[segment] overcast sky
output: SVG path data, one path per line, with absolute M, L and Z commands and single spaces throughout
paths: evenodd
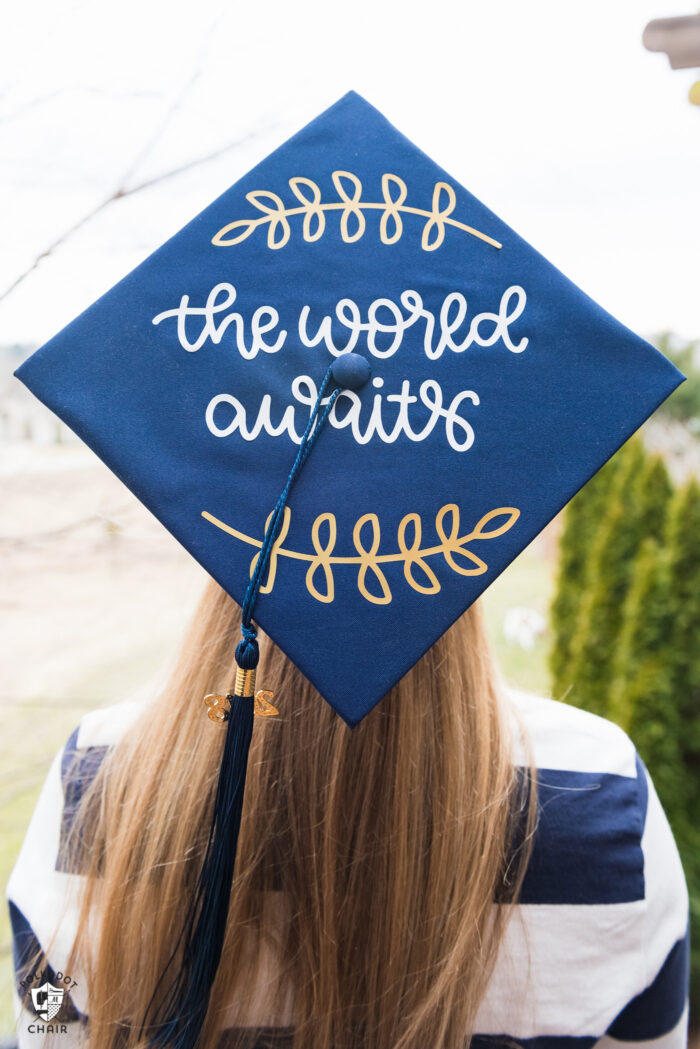
M 700 337 L 700 110 L 687 103 L 687 90 L 700 71 L 671 71 L 665 56 L 645 52 L 640 35 L 649 19 L 693 12 L 682 0 L 593 0 L 575 5 L 556 0 L 431 0 L 427 2 L 247 2 L 138 0 L 72 2 L 16 3 L 5 16 L 0 51 L 0 293 L 54 240 L 125 183 L 128 188 L 232 144 L 218 158 L 110 205 L 51 255 L 0 304 L 0 342 L 46 340 L 172 234 L 260 158 L 351 87 L 355 89 L 613 314 L 642 335 L 669 328 L 687 337 Z

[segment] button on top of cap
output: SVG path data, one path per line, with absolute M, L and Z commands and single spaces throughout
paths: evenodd
M 368 360 L 360 354 L 351 352 L 340 355 L 334 362 L 332 366 L 332 377 L 340 387 L 353 390 L 360 389 L 369 380 L 371 373 L 371 367 Z

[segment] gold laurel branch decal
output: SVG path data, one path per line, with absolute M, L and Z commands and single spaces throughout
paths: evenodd
M 456 504 L 446 504 L 437 513 L 434 524 L 439 544 L 422 547 L 422 523 L 419 514 L 409 513 L 402 518 L 397 531 L 397 552 L 380 554 L 381 531 L 377 514 L 369 513 L 359 517 L 353 529 L 353 542 L 358 555 L 338 556 L 333 553 L 337 539 L 337 522 L 333 513 L 321 513 L 313 523 L 311 537 L 314 553 L 297 551 L 281 546 L 289 530 L 292 510 L 285 506 L 282 526 L 273 546 L 265 582 L 260 591 L 268 594 L 274 586 L 279 556 L 308 563 L 305 582 L 310 595 L 322 603 L 332 603 L 335 596 L 333 567 L 337 565 L 357 565 L 357 587 L 364 598 L 374 604 L 389 604 L 392 600 L 392 594 L 381 564 L 402 563 L 405 578 L 411 588 L 422 594 L 437 594 L 442 587 L 427 558 L 441 556 L 454 572 L 463 576 L 483 575 L 488 569 L 487 563 L 467 547 L 472 542 L 497 538 L 510 529 L 520 517 L 519 508 L 499 507 L 486 513 L 469 533 L 460 536 L 460 510 Z M 262 542 L 234 528 L 205 510 L 201 516 L 218 528 L 241 541 L 260 550 Z M 253 557 L 250 570 L 252 575 L 259 553 Z
M 235 220 L 222 227 L 212 238 L 212 245 L 225 247 L 236 245 L 248 238 L 259 227 L 267 226 L 267 247 L 273 250 L 280 250 L 288 243 L 291 233 L 289 217 L 303 215 L 302 236 L 305 241 L 314 242 L 322 237 L 326 227 L 326 212 L 340 211 L 340 231 L 344 243 L 354 243 L 363 237 L 366 228 L 365 211 L 381 210 L 380 237 L 383 244 L 390 245 L 400 240 L 403 232 L 402 214 L 411 214 L 426 219 L 422 232 L 421 247 L 424 251 L 435 251 L 443 244 L 447 225 L 453 227 L 498 249 L 503 245 L 486 234 L 450 216 L 456 205 L 456 195 L 452 186 L 442 181 L 435 183 L 430 211 L 406 204 L 407 184 L 398 176 L 388 173 L 382 175 L 382 202 L 362 201 L 363 186 L 359 178 L 350 172 L 339 170 L 332 173 L 332 180 L 339 200 L 322 203 L 321 189 L 313 180 L 300 176 L 289 178 L 289 186 L 300 205 L 287 208 L 279 195 L 263 189 L 246 193 L 246 200 L 262 214 L 260 218 Z

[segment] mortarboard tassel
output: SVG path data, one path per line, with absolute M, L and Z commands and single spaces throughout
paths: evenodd
M 370 374 L 369 362 L 358 354 L 348 353 L 337 358 L 326 372 L 289 476 L 268 523 L 256 564 L 248 585 L 242 606 L 242 638 L 236 650 L 237 669 L 233 691 L 225 697 L 212 695 L 205 698 L 211 720 L 226 724 L 226 733 L 206 850 L 196 885 L 193 904 L 174 950 L 159 980 L 141 1026 L 151 1049 L 194 1049 L 206 1016 L 211 990 L 221 957 L 226 930 L 243 804 L 249 750 L 256 704 L 255 681 L 259 652 L 252 616 L 257 598 L 281 524 L 291 488 L 321 431 L 342 388 L 356 389 L 365 384 Z M 149 1015 L 156 995 L 171 968 L 179 945 L 182 949 L 181 965 L 153 1016 Z M 338 383 L 321 411 L 322 400 L 332 380 Z M 277 713 L 269 707 L 260 713 Z
M 230 704 L 228 712 L 218 703 L 210 705 L 209 718 L 227 724 L 212 817 L 204 860 L 197 881 L 193 903 L 179 941 L 182 945 L 182 959 L 177 977 L 173 979 L 153 1019 L 148 1020 L 148 1030 L 156 1029 L 148 1044 L 153 1047 L 195 1047 L 206 1014 L 211 989 L 217 970 L 223 946 L 242 810 L 249 748 L 253 730 L 255 669 L 258 659 L 258 646 L 254 636 L 251 641 L 244 640 L 238 645 L 236 656 L 239 667 L 232 692 L 226 698 Z M 160 980 L 173 963 L 174 952 Z

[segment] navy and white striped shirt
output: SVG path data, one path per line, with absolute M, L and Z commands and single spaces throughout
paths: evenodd
M 532 858 L 480 1010 L 473 1049 L 488 1049 L 513 1040 L 528 1049 L 611 1049 L 615 1046 L 681 1049 L 687 1044 L 688 998 L 688 894 L 676 845 L 652 783 L 629 737 L 613 723 L 562 703 L 509 689 L 505 695 L 529 733 L 539 787 L 539 819 Z M 45 948 L 55 933 L 57 918 L 62 915 L 47 962 L 47 980 L 68 980 L 61 1017 L 68 1032 L 55 1037 L 68 1048 L 80 1042 L 90 1010 L 81 973 L 64 974 L 66 958 L 75 934 L 80 874 L 68 870 L 61 844 L 82 783 L 94 773 L 106 751 L 141 712 L 141 704 L 124 703 L 86 715 L 51 766 L 7 888 L 13 931 L 15 967 L 20 979 L 24 961 L 36 947 Z M 289 1031 L 265 1029 L 265 1016 L 260 1016 L 257 1033 L 251 1028 L 249 1045 L 291 1045 Z M 38 1043 L 27 1027 L 33 1018 L 31 1008 L 20 1015 L 17 987 L 15 993 L 20 1049 L 32 1049 Z M 514 763 L 525 764 L 524 754 L 518 749 Z

